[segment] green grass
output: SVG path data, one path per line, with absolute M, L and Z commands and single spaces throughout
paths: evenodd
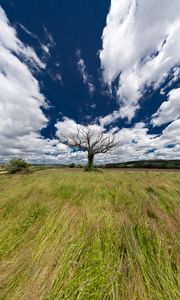
M 148 299 L 157 300 L 180 300 L 180 173 L 162 172 L 113 172 L 107 171 L 103 173 L 94 172 L 89 173 L 65 170 L 43 170 L 27 175 L 0 175 L 0 299 L 34 300 L 39 299 L 51 300 L 60 299 L 80 299 L 86 300 L 91 299 L 144 300 Z

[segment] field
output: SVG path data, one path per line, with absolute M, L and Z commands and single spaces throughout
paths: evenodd
M 69 170 L 50 170 L 36 171 L 29 175 L 0 175 L 0 299 L 35 300 L 75 299 L 86 300 L 90 299 L 139 300 L 151 299 L 156 300 L 180 300 L 180 172 L 151 172 L 111 171 L 86 173 L 82 171 Z

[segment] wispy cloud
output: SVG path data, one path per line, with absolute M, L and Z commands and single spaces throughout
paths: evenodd
M 50 55 L 50 50 L 53 46 L 54 48 L 54 44 L 52 44 L 48 42 L 47 44 L 43 44 L 43 43 L 40 39 L 36 34 L 32 32 L 23 25 L 19 23 L 20 24 L 18 24 L 23 31 L 32 38 L 37 41 L 37 42 L 39 46 L 39 48 L 41 48 L 43 52 L 43 60 L 47 60 L 47 59 Z M 46 37 L 47 39 L 47 34 Z
M 86 67 L 84 59 L 82 57 L 80 48 L 79 50 L 78 48 L 76 52 L 77 60 L 77 66 L 78 70 L 80 73 L 82 77 L 83 82 L 86 86 L 87 85 L 90 96 L 93 96 L 95 92 L 95 86 L 93 82 L 93 77 L 90 75 L 89 74 L 87 70 L 87 67 Z
M 40 43 L 40 40 L 38 36 L 26 28 L 26 27 L 19 23 L 18 25 L 19 25 L 22 30 L 30 36 L 35 39 Z
M 62 75 L 58 72 L 53 71 L 55 70 L 48 70 L 47 72 L 51 79 L 56 82 L 59 82 L 62 87 L 63 84 L 63 80 Z
M 46 37 L 47 43 L 46 48 L 47 46 L 50 50 L 50 48 L 54 48 L 56 45 L 56 43 L 51 32 L 49 32 L 47 28 L 44 26 L 44 28 L 43 26 Z

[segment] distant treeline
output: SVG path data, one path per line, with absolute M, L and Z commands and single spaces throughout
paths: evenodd
M 142 168 L 169 169 L 180 169 L 180 160 L 143 160 L 139 161 L 134 161 L 119 163 L 112 163 L 104 165 L 98 165 L 94 167 L 96 168 Z M 33 165 L 34 167 L 45 168 L 83 168 L 84 166 L 77 164 L 72 163 L 72 164 L 67 165 L 59 164 L 48 164 L 50 165 L 44 164 L 39 164 Z
M 180 169 L 180 160 L 142 160 L 140 161 L 132 161 L 120 163 L 113 163 L 101 165 L 96 165 L 95 168 L 140 168 L 159 169 Z M 30 166 L 31 170 L 38 170 L 52 168 L 83 168 L 86 166 L 72 163 L 68 165 L 62 164 L 31 164 Z M 2 170 L 5 165 L 1 164 L 0 165 L 0 170 Z
M 134 161 L 121 163 L 117 163 L 113 164 L 114 163 L 104 165 L 103 167 L 106 168 L 148 168 L 165 169 L 180 169 L 180 160 L 142 160 L 140 161 Z

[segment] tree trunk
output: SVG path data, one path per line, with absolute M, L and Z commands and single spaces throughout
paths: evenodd
M 88 165 L 87 166 L 89 170 L 92 170 L 93 166 L 94 156 L 94 154 L 90 152 L 88 154 Z

